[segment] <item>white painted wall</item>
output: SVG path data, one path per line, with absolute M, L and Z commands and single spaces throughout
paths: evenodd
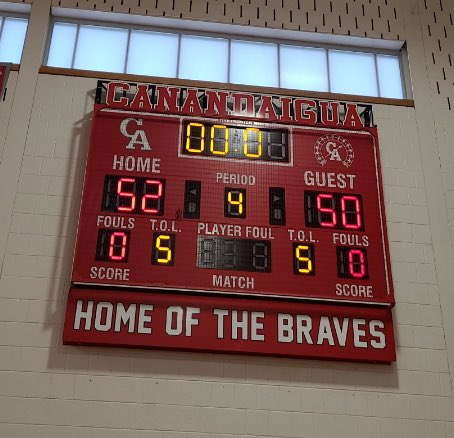
M 287 437 L 450 438 L 454 436 L 454 408 L 451 378 L 454 368 L 454 302 L 452 287 L 454 221 L 453 114 L 447 98 L 453 95 L 454 68 L 450 64 L 451 49 L 454 45 L 453 4 L 447 0 L 425 0 L 333 1 L 333 13 L 327 1 L 306 2 L 298 9 L 298 0 L 271 1 L 257 0 L 195 1 L 189 13 L 189 1 L 155 0 L 61 1 L 35 0 L 21 70 L 11 74 L 9 98 L 0 104 L 0 145 L 4 145 L 0 167 L 0 437 L 130 438 L 149 437 Z M 95 8 L 131 13 L 207 20 L 206 5 L 212 10 L 226 5 L 228 15 L 214 15 L 218 21 L 259 26 L 297 28 L 366 36 L 406 39 L 414 88 L 415 108 L 374 105 L 374 115 L 379 130 L 390 246 L 397 304 L 394 310 L 398 360 L 391 366 L 256 357 L 119 349 L 62 347 L 61 336 L 89 130 L 95 79 L 39 74 L 51 3 L 55 6 Z M 257 7 L 264 14 L 257 20 Z M 275 20 L 271 2 L 278 13 Z

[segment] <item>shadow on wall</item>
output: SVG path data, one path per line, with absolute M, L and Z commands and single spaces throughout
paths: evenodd
M 62 186 L 59 194 L 62 200 L 53 213 L 57 220 L 53 232 L 58 238 L 59 245 L 56 252 L 59 257 L 54 257 L 53 275 L 49 280 L 48 290 L 49 304 L 54 305 L 47 307 L 45 321 L 49 323 L 48 329 L 52 331 L 51 344 L 49 348 L 48 365 L 50 369 L 59 370 L 64 370 L 66 366 L 66 349 L 62 344 L 62 335 L 68 290 L 70 285 L 71 272 L 77 229 L 77 223 L 81 201 L 85 164 L 88 150 L 89 138 L 95 94 L 95 89 L 91 89 L 85 96 L 84 100 L 77 108 L 77 97 L 74 93 L 78 92 L 79 87 L 75 87 L 69 106 L 63 107 L 60 116 L 60 124 L 65 120 L 65 111 L 72 113 L 80 109 L 84 115 L 73 123 L 71 120 L 72 127 L 68 127 L 64 132 L 68 133 L 69 145 L 64 145 L 66 138 L 58 136 L 56 140 L 57 147 L 60 142 L 65 156 L 65 167 L 62 171 Z M 79 79 L 73 78 L 71 82 Z

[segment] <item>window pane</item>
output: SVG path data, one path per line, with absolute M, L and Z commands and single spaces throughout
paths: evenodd
M 329 50 L 329 73 L 331 89 L 332 92 L 359 95 L 378 96 L 375 60 L 373 54 L 332 50 Z
M 224 39 L 216 38 L 182 35 L 181 40 L 180 56 L 179 75 L 180 78 L 223 82 L 228 82 L 228 40 Z
M 13 18 L 4 18 L 4 20 L 0 42 L 0 61 L 5 62 L 20 63 L 22 53 L 27 29 L 28 21 L 27 19 Z
M 398 98 L 402 98 L 404 97 L 403 93 L 399 59 L 397 56 L 383 55 L 377 55 L 377 62 L 379 82 L 380 92 L 380 97 Z
M 280 86 L 286 88 L 291 88 L 303 90 L 324 91 L 329 91 L 326 49 L 310 48 L 281 45 L 280 50 L 280 59 L 281 81 Z
M 276 44 L 260 43 L 235 40 L 231 40 L 231 47 L 230 83 L 234 83 L 276 87 L 279 86 L 278 79 L 278 52 Z
M 101 71 L 123 72 L 126 52 L 128 32 L 126 29 L 121 29 L 108 27 L 92 26 L 80 26 L 79 34 L 74 64 L 74 68 L 81 69 Z
M 157 32 L 135 31 L 131 31 L 130 42 L 126 73 L 140 74 L 152 76 L 172 77 L 176 77 L 178 45 L 178 35 Z
M 74 51 L 74 47 L 77 29 L 77 24 L 61 23 L 54 23 L 52 34 L 51 43 L 48 56 L 47 65 L 51 66 L 68 68 L 72 68 L 72 59 Z

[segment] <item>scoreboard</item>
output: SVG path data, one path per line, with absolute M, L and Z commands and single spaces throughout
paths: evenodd
M 358 105 L 185 88 L 137 84 L 99 82 L 93 117 L 64 337 L 66 343 L 98 344 L 212 351 L 224 351 L 304 357 L 322 357 L 389 362 L 395 357 L 390 307 L 394 304 L 381 179 L 377 131 L 371 124 L 371 108 Z M 172 329 L 190 319 L 191 335 L 172 335 Z M 299 326 L 307 351 L 290 347 Z M 203 339 L 212 326 L 213 339 L 205 344 L 197 338 L 195 326 Z M 351 341 L 341 354 L 341 343 L 336 344 L 344 335 Z M 310 316 L 312 335 L 307 327 L 299 316 Z M 152 330 L 153 322 L 162 315 L 162 327 Z M 233 326 L 242 340 L 241 347 L 235 341 Z M 230 333 L 230 339 L 223 341 L 219 331 Z M 251 338 L 255 315 L 256 342 Z M 221 302 L 227 313 L 217 314 Z M 285 338 L 292 326 L 292 342 Z M 143 339 L 140 325 L 149 335 Z M 191 316 L 187 308 L 197 309 Z M 191 302 L 189 307 L 176 304 Z
M 4 100 L 5 89 L 6 87 L 7 81 L 11 67 L 11 63 L 0 63 L 0 101 Z

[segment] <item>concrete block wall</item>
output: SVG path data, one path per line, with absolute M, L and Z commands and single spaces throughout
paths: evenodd
M 426 49 L 430 37 L 422 23 L 431 15 L 421 10 L 424 2 L 389 0 L 331 2 L 309 2 L 285 0 L 277 15 L 303 10 L 310 18 L 303 29 L 360 35 L 350 14 L 354 11 L 364 31 L 378 37 L 407 39 L 415 94 L 415 108 L 374 105 L 374 115 L 379 131 L 389 238 L 397 304 L 394 311 L 398 361 L 391 366 L 272 358 L 120 349 L 65 347 L 60 343 L 68 285 L 96 79 L 39 74 L 50 6 L 80 7 L 138 14 L 172 15 L 190 19 L 209 20 L 205 6 L 232 8 L 224 22 L 242 23 L 238 9 L 251 10 L 249 17 L 261 15 L 254 24 L 291 28 L 287 18 L 274 19 L 270 0 L 190 2 L 173 2 L 169 0 L 68 1 L 35 0 L 21 69 L 9 82 L 15 98 L 0 107 L 0 137 L 5 147 L 0 164 L 0 258 L 0 437 L 122 437 L 220 437 L 292 437 L 449 438 L 454 436 L 454 400 L 452 386 L 454 351 L 452 312 L 451 273 L 454 260 L 450 235 L 450 192 L 447 175 L 452 171 L 450 164 L 440 165 L 449 154 L 452 113 L 444 103 L 446 97 L 434 92 L 435 70 L 430 70 L 431 54 Z M 442 2 L 426 0 L 427 5 L 435 8 Z M 342 25 L 334 28 L 338 15 Z
M 4 3 L 5 9 L 10 9 L 7 7 L 12 6 L 12 4 L 20 4 L 31 5 L 33 1 L 34 0 L 9 0 L 2 2 Z M 9 3 L 10 5 L 7 4 Z
M 57 7 L 80 8 L 91 10 L 141 15 L 160 16 L 206 21 L 213 21 L 221 23 L 249 25 L 279 29 L 287 29 L 382 38 L 399 39 L 403 23 L 400 12 L 404 12 L 395 1 L 387 0 L 351 0 L 347 1 L 325 0 L 174 0 L 87 0 L 83 2 L 76 0 L 53 0 L 52 5 Z

